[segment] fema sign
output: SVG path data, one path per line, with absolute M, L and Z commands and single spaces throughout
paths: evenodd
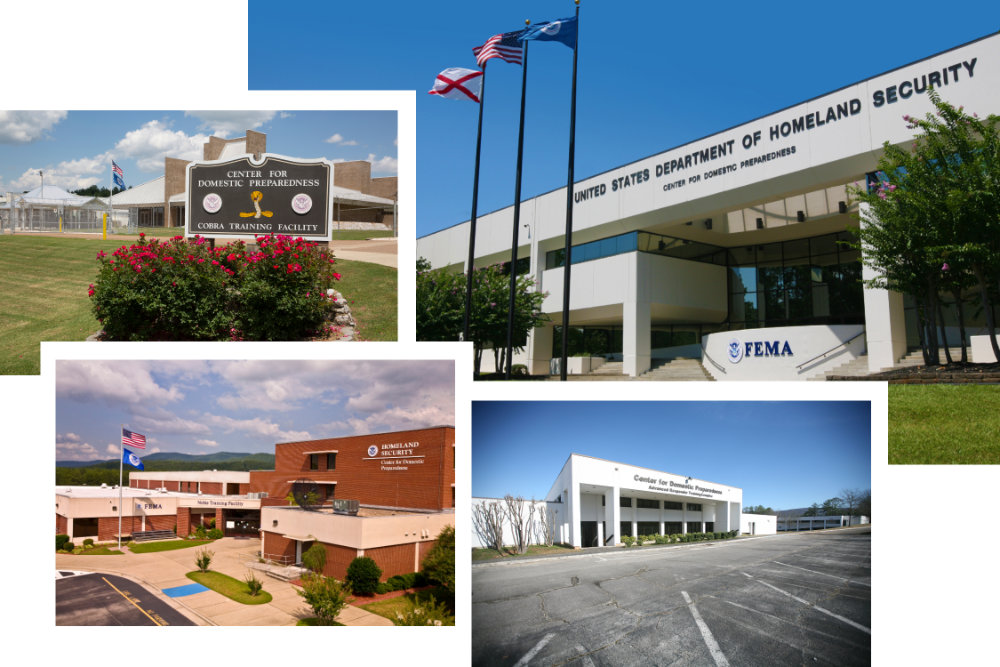
M 257 235 L 275 234 L 329 241 L 331 237 L 332 187 L 333 164 L 325 160 L 305 160 L 265 154 L 260 162 L 254 162 L 250 155 L 231 160 L 188 163 L 187 169 L 186 236 L 253 238 Z
M 762 341 L 757 341 L 742 343 L 738 339 L 734 339 L 729 342 L 728 351 L 728 358 L 731 363 L 739 363 L 743 358 L 758 357 L 771 357 L 792 356 L 792 350 L 788 340 Z

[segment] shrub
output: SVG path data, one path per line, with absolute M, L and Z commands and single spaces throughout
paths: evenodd
M 220 529 L 216 528 L 212 528 L 207 531 L 207 537 L 213 540 L 220 539 L 224 537 L 224 532 Z
M 293 340 L 305 338 L 321 326 L 330 303 L 327 291 L 340 276 L 334 272 L 332 254 L 311 242 L 274 235 L 256 238 L 259 250 L 249 253 L 241 240 L 212 249 L 201 236 L 187 241 L 181 235 L 165 241 L 141 237 L 139 243 L 119 248 L 109 257 L 103 251 L 98 254 L 100 268 L 95 282 L 88 291 L 96 318 L 102 323 L 107 338 L 118 340 Z
M 511 370 L 511 376 L 526 377 L 528 374 L 527 366 L 523 364 L 513 364 Z
M 326 564 L 326 549 L 319 542 L 314 542 L 306 551 L 302 556 L 302 562 L 308 569 L 317 574 L 321 574 Z
M 84 539 L 83 544 L 86 547 L 92 547 L 94 544 L 94 540 L 91 538 L 88 538 Z
M 207 524 L 208 528 L 212 529 L 216 527 L 216 519 L 213 517 L 208 519 Z
M 631 536 L 625 535 L 621 538 L 626 547 L 631 547 L 635 544 L 635 539 Z
M 452 626 L 456 623 L 454 617 L 450 612 L 444 602 L 438 602 L 433 599 L 425 600 L 419 600 L 409 603 L 409 608 L 397 613 L 393 621 L 398 626 Z
M 376 592 L 382 571 L 371 557 L 361 556 L 354 559 L 347 568 L 346 580 L 354 594 L 367 596 L 372 595 Z
M 63 546 L 63 550 L 71 552 L 74 551 L 75 547 L 74 543 L 70 541 L 66 541 Z
M 455 531 L 453 526 L 445 526 L 438 535 L 436 543 L 424 559 L 422 563 L 422 571 L 425 578 L 430 582 L 440 585 L 453 597 L 455 592 Z
M 670 542 L 670 538 L 666 535 L 657 535 L 653 538 L 657 544 L 666 544 Z
M 214 554 L 215 553 L 207 549 L 200 549 L 196 555 L 196 565 L 200 571 L 207 572 L 210 566 Z
M 350 602 L 351 586 L 347 583 L 342 583 L 332 578 L 314 574 L 307 574 L 303 579 L 303 589 L 296 591 L 312 608 L 315 615 L 324 625 L 331 625 L 335 620 L 337 616 Z
M 56 551 L 62 550 L 65 548 L 65 544 L 69 541 L 70 537 L 66 534 L 56 534 Z
M 390 588 L 392 590 L 403 590 L 415 587 L 415 581 L 418 573 L 408 573 L 410 574 L 398 575 L 389 578 L 386 583 Z
M 248 588 L 250 596 L 255 597 L 263 590 L 263 582 L 257 578 L 253 572 L 248 572 L 244 579 Z

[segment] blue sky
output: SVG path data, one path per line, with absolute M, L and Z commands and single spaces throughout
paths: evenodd
M 70 191 L 94 184 L 108 187 L 111 158 L 123 169 L 126 186 L 136 186 L 163 174 L 163 158 L 202 159 L 202 146 L 210 135 L 226 138 L 242 137 L 247 129 L 267 133 L 267 151 L 293 157 L 310 158 L 324 157 L 333 160 L 371 160 L 375 177 L 397 175 L 397 114 L 393 111 L 218 111 L 207 111 L 0 111 L 0 192 L 30 190 L 40 185 L 39 169 L 44 172 L 45 181 Z
M 450 425 L 455 423 L 454 361 L 284 361 L 262 360 L 232 361 L 177 361 L 59 360 L 56 365 L 56 460 L 88 460 L 117 458 L 120 425 L 147 436 L 147 453 L 170 452 L 205 454 L 224 451 L 273 453 L 275 443 Z
M 871 489 L 871 404 L 864 401 L 794 401 L 790 402 L 690 401 L 673 402 L 611 401 L 546 401 L 492 402 L 478 401 L 472 403 L 472 497 L 501 497 L 507 493 L 543 499 L 571 452 L 743 488 L 743 506 L 761 504 L 777 510 L 809 506 L 839 495 L 843 489 Z
M 694 140 L 989 34 L 1000 27 L 1000 3 L 975 0 L 950 9 L 927 0 L 836 5 L 785 0 L 763 3 L 582 2 L 581 9 L 575 180 Z M 536 22 L 571 16 L 575 8 L 571 0 L 510 0 L 498 3 L 440 2 L 330 3 L 313 0 L 284 3 L 249 0 L 248 76 L 250 89 L 417 90 L 417 237 L 465 221 L 470 215 L 477 113 L 476 104 L 426 95 L 439 71 L 452 67 L 476 68 L 470 49 L 497 33 L 519 29 L 526 18 Z M 572 51 L 556 42 L 530 46 L 522 196 L 527 198 L 565 185 Z M 495 59 L 487 67 L 479 212 L 484 213 L 513 204 L 521 68 Z

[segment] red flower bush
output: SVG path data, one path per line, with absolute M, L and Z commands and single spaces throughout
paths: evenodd
M 147 240 L 142 234 L 138 243 L 117 249 L 109 258 L 102 251 L 97 258 L 101 265 L 96 281 L 88 290 L 97 319 L 103 324 L 107 338 L 117 340 L 299 340 L 320 329 L 329 305 L 325 297 L 326 291 L 341 276 L 333 271 L 332 253 L 314 243 L 282 235 L 256 237 L 258 249 L 249 252 L 242 240 L 212 249 L 205 239 L 197 236 L 189 241 L 178 235 L 167 241 Z M 276 263 L 278 257 L 291 253 L 298 261 Z

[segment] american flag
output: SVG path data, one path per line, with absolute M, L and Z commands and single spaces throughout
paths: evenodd
M 113 174 L 112 177 L 114 184 L 122 190 L 126 189 L 125 188 L 125 183 L 123 177 L 123 172 L 121 168 L 112 160 L 112 170 Z
M 122 444 L 140 449 L 145 449 L 146 445 L 146 436 L 128 430 L 123 428 L 122 431 Z
M 509 63 L 521 65 L 523 51 L 522 44 L 517 38 L 524 33 L 524 29 L 491 36 L 482 46 L 474 47 L 473 52 L 479 66 L 483 67 L 489 59 L 498 57 Z

